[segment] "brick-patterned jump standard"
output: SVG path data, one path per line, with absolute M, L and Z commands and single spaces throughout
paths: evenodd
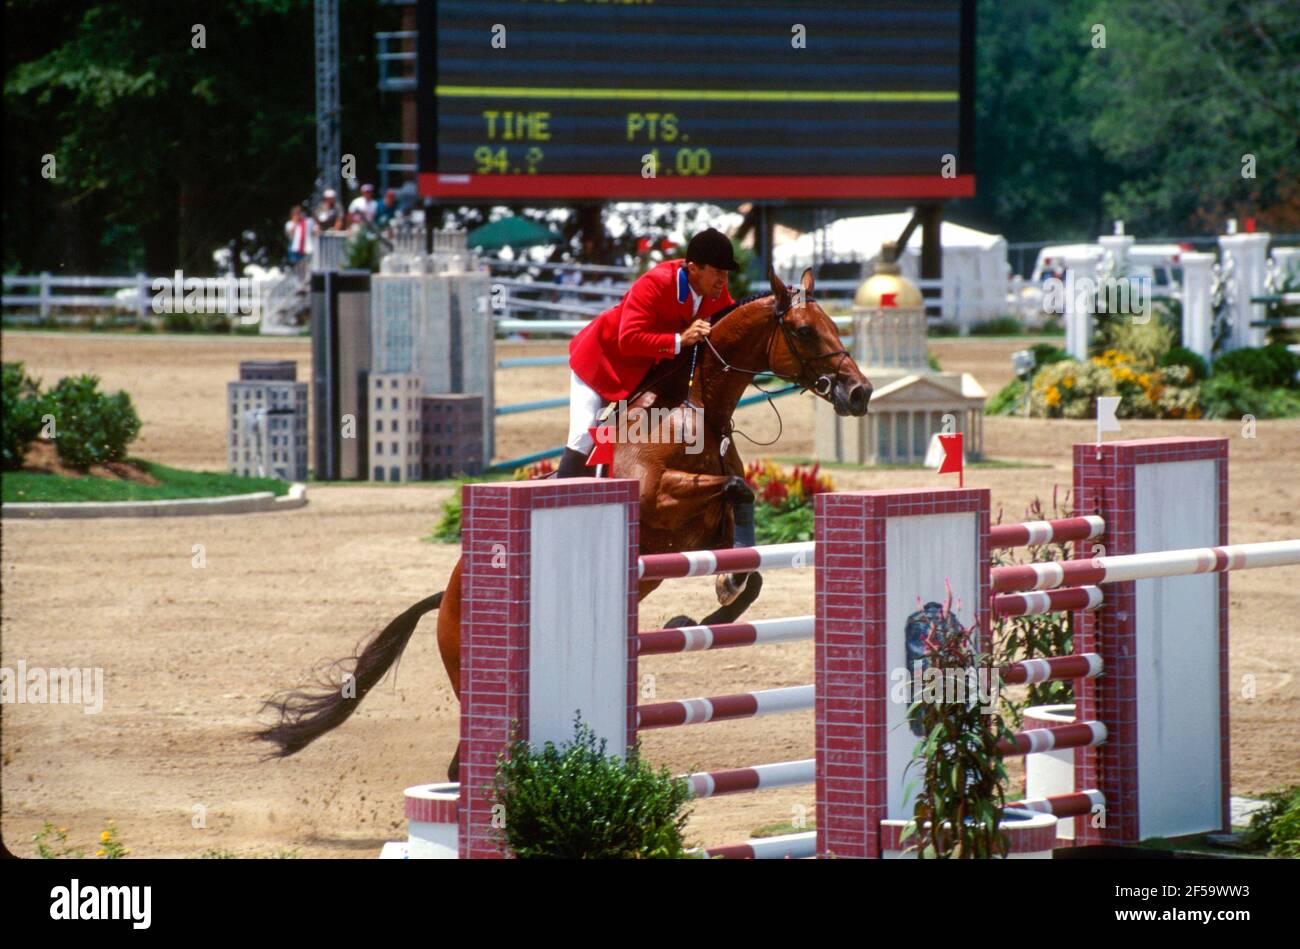
M 958 614 L 986 629 L 993 610 L 988 558 L 990 547 L 1072 540 L 1084 554 L 1105 528 L 1106 557 L 1130 555 L 1134 536 L 1151 528 L 1135 509 L 1135 498 L 1164 499 L 1141 475 L 1143 464 L 1208 462 L 1197 474 L 1204 486 L 1206 470 L 1219 506 L 1211 530 L 1216 547 L 1227 546 L 1226 441 L 1221 439 L 1160 439 L 1075 446 L 1075 499 L 1085 517 L 988 529 L 988 491 L 955 489 L 818 495 L 816 501 L 817 543 L 766 548 L 637 558 L 637 508 L 634 482 L 581 480 L 472 486 L 479 504 L 466 503 L 466 619 L 488 636 L 466 647 L 462 686 L 481 713 L 462 716 L 467 795 L 461 808 L 462 856 L 496 855 L 482 830 L 488 816 L 471 782 L 485 787 L 511 718 L 528 721 L 530 518 L 538 510 L 586 505 L 619 507 L 627 529 L 619 552 L 626 560 L 625 587 L 605 606 L 629 631 L 612 663 L 628 673 L 617 689 L 626 712 L 613 729 L 630 741 L 638 711 L 634 703 L 636 656 L 806 638 L 806 618 L 636 633 L 636 580 L 643 577 L 693 576 L 765 566 L 804 566 L 811 551 L 817 568 L 815 603 L 817 759 L 818 855 L 879 856 L 888 790 L 885 700 L 888 691 L 885 606 L 890 520 L 943 515 L 966 517 L 952 537 L 928 539 L 924 530 L 911 538 L 934 553 L 935 568 L 916 585 L 940 599 L 944 579 L 965 595 Z M 1064 605 L 1053 594 L 1080 604 L 1076 640 L 1077 656 L 1020 662 L 1002 670 L 1007 683 L 1077 678 L 1078 724 L 1023 733 L 1008 754 L 1064 746 L 1099 750 L 1075 755 L 1077 793 L 1011 805 L 1069 817 L 1090 812 L 1103 799 L 1108 807 L 1106 828 L 1080 828 L 1089 841 L 1131 842 L 1139 840 L 1137 774 L 1138 713 L 1133 584 L 1141 577 L 1166 574 L 1147 564 L 1108 586 L 1103 603 L 1089 588 L 1003 595 L 1027 601 L 996 612 L 1009 615 Z M 808 774 L 808 760 L 689 775 L 701 796 L 798 783 Z M 1221 748 L 1215 802 L 1227 824 L 1226 574 L 1218 580 L 1218 727 L 1210 738 Z M 1245 551 L 1262 565 L 1294 561 L 1290 546 Z M 797 836 L 772 843 L 773 853 L 802 854 L 805 843 Z M 1232 557 L 1197 559 L 1200 570 L 1231 569 Z M 714 849 L 729 856 L 760 855 L 747 844 Z M 690 720 L 692 702 L 719 702 L 713 699 L 672 703 Z M 1107 688 L 1094 685 L 1104 665 Z M 1173 530 L 1189 519 L 1176 511 Z M 505 547 L 505 562 L 487 562 Z M 953 538 L 969 536 L 969 551 Z
M 1050 529 L 990 531 L 987 492 L 979 489 L 856 492 L 817 496 L 816 614 L 818 854 L 875 857 L 885 849 L 880 823 L 891 809 L 899 817 L 896 760 L 906 760 L 913 738 L 897 725 L 903 713 L 888 703 L 889 671 L 903 664 L 902 624 L 918 606 L 917 596 L 940 602 L 947 579 L 960 599 L 958 617 L 987 631 L 991 612 L 989 550 L 992 544 L 1074 539 L 1077 556 L 1089 557 L 1104 525 L 1105 557 L 1135 555 L 1135 541 L 1149 551 L 1227 545 L 1227 445 L 1224 439 L 1157 439 L 1075 446 L 1074 498 L 1085 519 Z M 1059 804 L 1067 810 L 1105 799 L 1104 827 L 1079 819 L 1075 836 L 1080 842 L 1128 844 L 1184 827 L 1207 831 L 1228 825 L 1226 572 L 1215 579 L 1216 615 L 1194 614 L 1194 631 L 1216 639 L 1209 654 L 1179 640 L 1170 615 L 1205 605 L 1204 579 L 1147 581 L 1145 600 L 1138 601 L 1138 578 L 1227 568 L 1233 557 L 1214 553 L 1120 561 L 1132 570 L 1106 585 L 1103 601 L 1076 615 L 1076 650 L 1104 658 L 1105 680 L 1096 679 L 1087 662 L 1078 664 L 1076 725 L 1027 732 L 1018 738 L 1016 752 L 1047 744 L 1076 746 L 1075 786 L 1083 795 Z M 1249 549 L 1240 565 L 1290 563 L 1289 544 Z M 1192 730 L 1179 727 L 1206 700 L 1192 685 L 1209 678 L 1215 714 Z M 1060 567 L 995 569 L 993 576 L 1032 575 L 1035 581 L 1003 586 L 1008 591 L 1031 587 Z M 1183 665 L 1184 681 L 1151 679 L 1160 657 Z M 1104 560 L 1099 569 L 1061 577 L 1058 582 L 1098 582 L 1107 577 Z M 1191 807 L 1187 790 L 1170 793 L 1169 783 L 1184 775 L 1201 790 Z M 1197 583 L 1166 593 L 1164 583 Z M 1141 694 L 1141 677 L 1159 694 Z M 945 567 L 940 573 L 930 565 L 931 555 Z M 1221 749 L 1207 761 L 1206 744 Z M 1142 782 L 1151 783 L 1142 809 Z

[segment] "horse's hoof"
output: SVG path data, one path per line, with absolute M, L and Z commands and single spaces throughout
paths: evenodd
M 698 625 L 694 619 L 684 615 L 678 615 L 666 623 L 664 628 L 680 628 Z
M 733 475 L 728 477 L 722 492 L 723 497 L 734 504 L 749 504 L 755 502 L 755 494 L 743 477 Z
M 715 577 L 715 590 L 717 599 L 720 605 L 725 607 L 731 605 L 745 590 L 750 574 L 720 574 Z

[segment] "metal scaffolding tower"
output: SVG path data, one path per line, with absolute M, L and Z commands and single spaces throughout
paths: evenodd
M 318 172 L 316 183 L 316 199 L 328 187 L 340 192 L 340 203 L 344 200 L 340 190 L 340 168 L 341 152 L 340 129 L 338 27 L 338 0 L 314 0 L 315 33 L 316 113 L 316 156 Z

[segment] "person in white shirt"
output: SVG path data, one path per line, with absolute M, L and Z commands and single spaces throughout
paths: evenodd
M 310 256 L 314 247 L 313 240 L 314 234 L 319 231 L 319 226 L 305 215 L 301 206 L 296 204 L 291 207 L 290 218 L 285 225 L 285 232 L 289 242 L 288 253 L 288 260 L 291 265 L 295 265 Z
M 355 220 L 352 215 L 359 212 L 367 224 L 374 224 L 378 208 L 378 203 L 374 197 L 374 186 L 368 183 L 361 186 L 361 195 L 352 201 L 348 208 L 349 220 Z

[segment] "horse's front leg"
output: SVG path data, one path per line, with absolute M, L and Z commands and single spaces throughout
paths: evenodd
M 680 531 L 683 525 L 695 523 L 711 508 L 723 504 L 722 522 L 711 543 L 722 548 L 730 547 L 732 533 L 731 506 L 737 503 L 752 502 L 755 496 L 741 475 L 708 475 L 669 469 L 663 472 L 649 497 L 642 497 L 643 524 L 655 529 Z M 743 612 L 758 594 L 762 582 L 752 582 L 758 575 L 753 575 L 748 585 L 720 609 L 706 617 L 705 624 L 731 622 Z M 680 614 L 667 623 L 668 628 L 697 625 L 690 617 Z
M 642 523 L 654 529 L 673 530 L 693 522 L 712 506 L 723 503 L 747 500 L 752 502 L 754 495 L 742 477 L 735 475 L 711 475 L 668 469 L 663 471 L 655 484 L 647 486 L 653 493 L 650 497 L 642 496 Z M 730 544 L 728 536 L 716 542 Z M 724 534 L 731 534 L 724 526 Z

